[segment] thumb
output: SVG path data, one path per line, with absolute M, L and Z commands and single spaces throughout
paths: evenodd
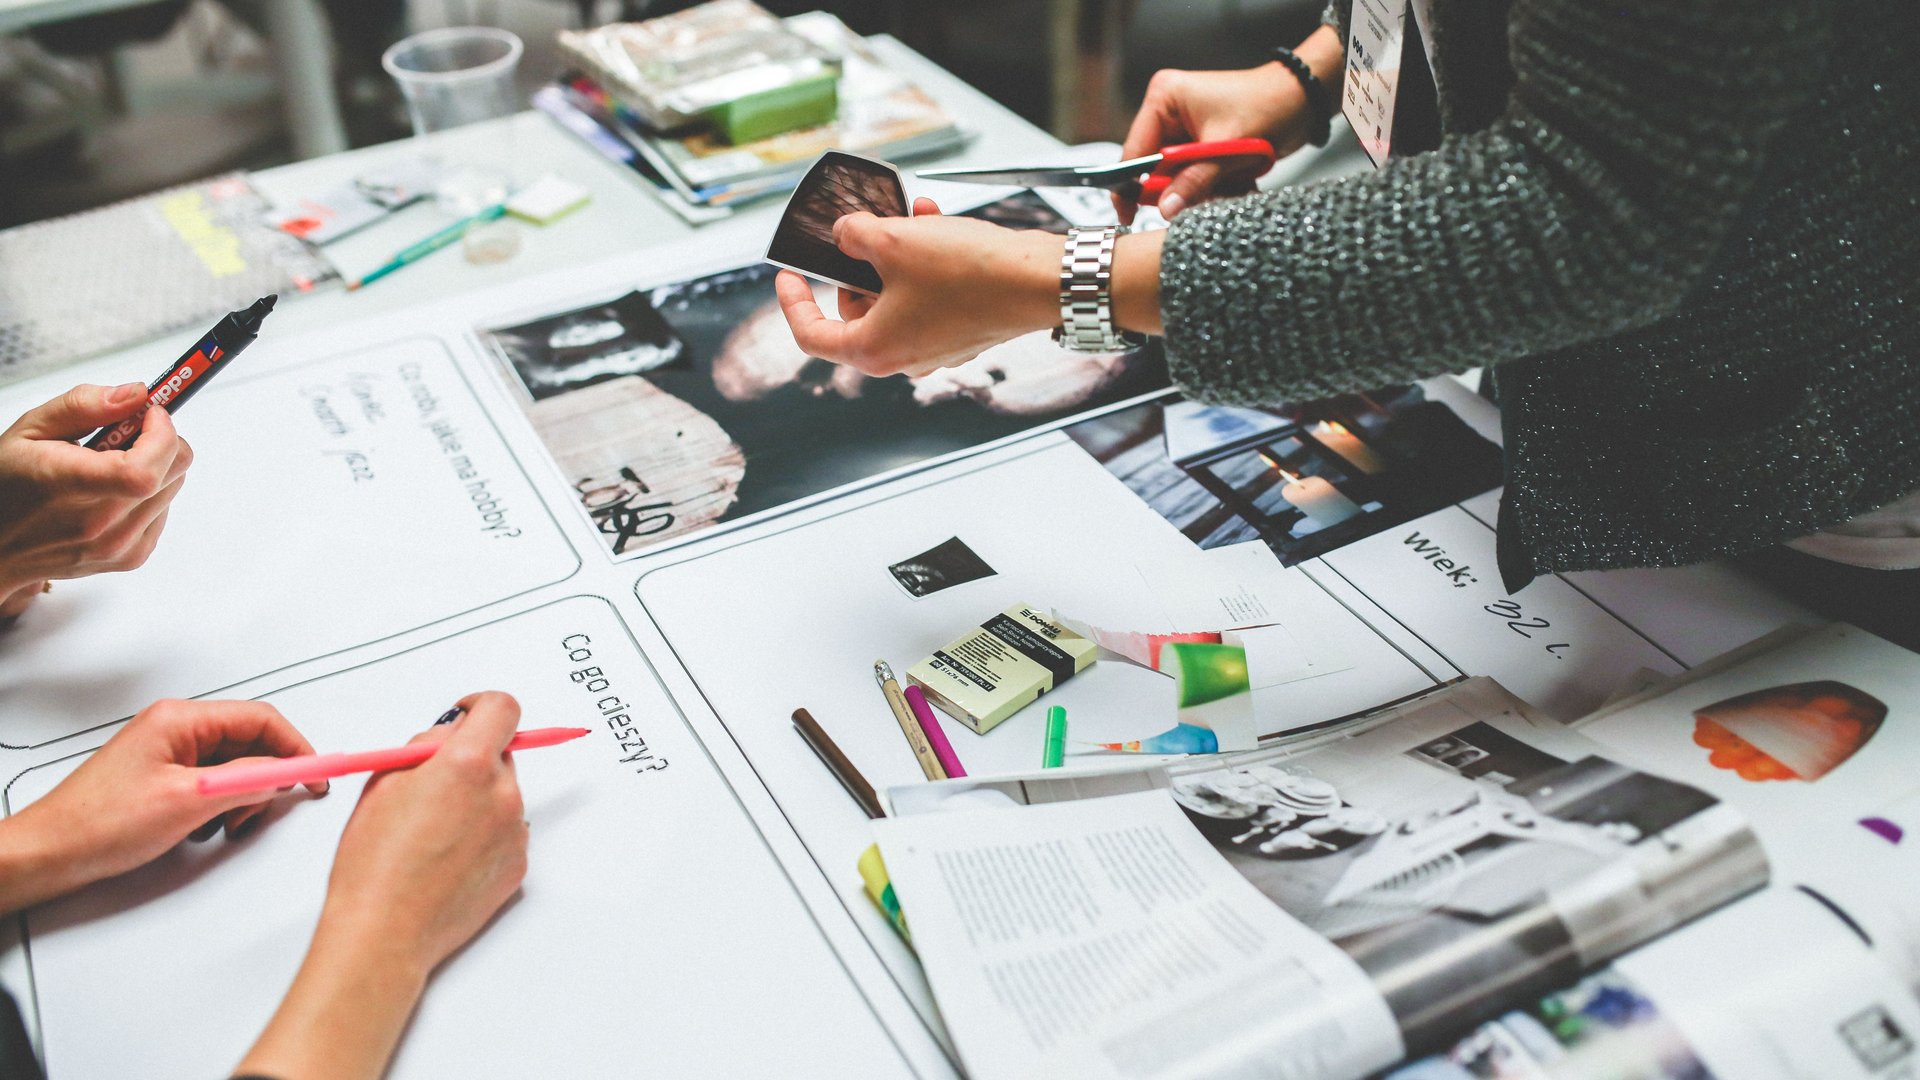
M 147 390 L 144 384 L 135 382 L 113 387 L 90 385 L 77 386 L 51 401 L 27 412 L 14 427 L 15 433 L 34 439 L 73 439 L 140 413 L 147 406 Z
M 480 745 L 494 755 L 502 754 L 517 732 L 521 711 L 517 700 L 509 694 L 497 691 L 483 691 L 463 698 L 456 704 L 466 712 L 456 723 L 450 725 L 450 733 L 446 738 L 449 747 L 458 744 Z
M 857 259 L 871 260 L 873 252 L 873 233 L 880 219 L 868 212 L 862 211 L 841 217 L 834 223 L 832 236 L 836 245 L 844 254 Z
M 1160 195 L 1156 205 L 1164 217 L 1171 219 L 1187 207 L 1209 198 L 1221 172 L 1221 166 L 1213 162 L 1199 162 L 1183 167 L 1174 174 L 1165 191 Z

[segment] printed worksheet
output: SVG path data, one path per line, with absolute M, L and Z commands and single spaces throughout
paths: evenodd
M 577 596 L 549 603 L 392 656 L 262 694 L 322 748 L 355 749 L 398 745 L 465 693 L 483 685 L 512 692 L 523 704 L 523 726 L 589 726 L 589 737 L 515 757 L 531 832 L 530 869 L 520 895 L 434 978 L 389 1075 L 396 1078 L 658 1075 L 823 1077 L 913 1075 L 855 984 L 815 928 L 780 867 L 608 603 Z M 334 847 L 365 780 L 340 778 L 325 798 L 292 797 L 257 834 L 241 842 L 182 846 L 148 867 L 32 911 L 25 921 L 47 1063 L 52 1077 L 200 1078 L 226 1075 L 269 1017 L 300 962 L 319 911 Z M 45 793 L 83 759 L 77 754 L 24 774 L 8 790 L 9 813 Z
M 286 666 L 378 641 L 566 579 L 581 562 L 441 341 L 423 336 L 249 376 L 244 369 L 213 385 L 190 404 L 195 461 L 171 511 L 163 541 L 141 570 L 60 583 L 0 638 L 0 745 L 35 746 L 125 717 L 157 698 L 203 695 Z

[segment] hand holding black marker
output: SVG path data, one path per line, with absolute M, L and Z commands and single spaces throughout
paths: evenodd
M 148 403 L 173 413 L 215 373 L 253 342 L 266 315 L 273 310 L 278 294 L 272 294 L 258 300 L 246 309 L 229 313 L 148 387 Z M 133 444 L 141 428 L 143 416 L 137 415 L 99 431 L 83 444 L 91 450 L 125 450 Z

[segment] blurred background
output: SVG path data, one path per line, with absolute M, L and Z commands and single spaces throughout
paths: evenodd
M 527 45 L 518 75 L 527 94 L 560 69 L 555 30 L 670 13 L 691 5 L 690 0 L 161 0 L 0 0 L 0 228 L 89 208 L 230 169 L 255 169 L 406 136 L 411 132 L 396 86 L 379 65 L 383 49 L 408 33 L 440 26 L 488 25 L 513 30 Z M 825 8 L 862 33 L 890 32 L 1029 120 L 1071 142 L 1120 138 L 1150 75 L 1162 67 L 1225 68 L 1261 64 L 1272 45 L 1297 43 L 1318 22 L 1323 0 L 841 0 L 762 0 L 779 15 Z

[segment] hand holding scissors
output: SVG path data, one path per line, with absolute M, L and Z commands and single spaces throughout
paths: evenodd
M 922 170 L 917 175 L 922 178 L 957 182 L 1036 187 L 1092 187 L 1108 189 L 1127 201 L 1154 206 L 1180 170 L 1198 162 L 1217 162 L 1223 170 L 1251 178 L 1265 172 L 1276 160 L 1275 150 L 1265 138 L 1239 138 L 1214 141 L 1188 143 L 1164 147 L 1160 152 L 1132 158 L 1110 165 L 1019 168 Z

